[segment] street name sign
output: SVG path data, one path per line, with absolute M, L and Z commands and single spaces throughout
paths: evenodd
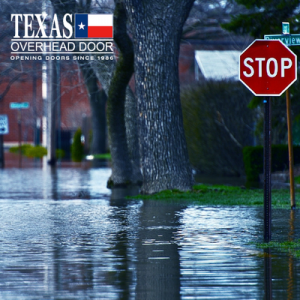
M 285 34 L 290 34 L 290 26 L 289 22 L 282 22 L 282 33 Z
M 300 45 L 300 34 L 274 34 L 272 35 L 264 35 L 264 39 L 267 40 L 280 40 L 287 46 L 295 46 Z
M 241 53 L 240 58 L 239 79 L 255 96 L 279 96 L 291 85 L 297 80 L 297 56 L 286 46 L 279 40 L 255 40 L 248 48 Z
M 8 122 L 8 118 L 7 115 L 0 115 L 0 133 L 1 135 L 6 134 L 10 133 L 9 132 Z
M 10 108 L 13 109 L 25 109 L 29 108 L 29 102 L 11 102 L 10 104 Z

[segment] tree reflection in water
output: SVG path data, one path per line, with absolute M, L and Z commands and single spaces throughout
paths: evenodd
M 134 218 L 132 211 L 132 201 L 124 199 L 125 196 L 136 194 L 138 190 L 126 189 L 116 189 L 112 191 L 111 204 L 118 208 L 117 213 L 112 215 L 113 221 L 117 218 L 122 226 L 122 230 L 116 233 L 115 253 L 123 258 L 123 265 L 119 266 L 118 281 L 120 287 L 123 292 L 120 299 L 128 299 L 130 287 L 127 284 L 133 283 L 133 292 L 136 299 L 158 299 L 173 300 L 180 299 L 180 264 L 178 246 L 174 239 L 174 231 L 176 231 L 179 225 L 179 216 L 178 212 L 183 209 L 183 205 L 166 203 L 151 200 L 141 201 Z

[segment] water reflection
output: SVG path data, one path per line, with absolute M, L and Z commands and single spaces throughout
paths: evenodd
M 272 249 L 268 248 L 264 250 L 264 269 L 265 277 L 264 275 L 265 285 L 265 295 L 264 299 L 267 300 L 272 300 L 272 267 L 271 254 L 271 250 Z
M 114 242 L 111 251 L 114 256 L 119 259 L 115 269 L 111 274 L 110 279 L 114 284 L 117 290 L 119 290 L 118 299 L 130 299 L 130 294 L 134 292 L 134 268 L 133 259 L 135 255 L 133 251 L 134 247 L 132 240 L 133 236 L 136 236 L 136 232 L 129 229 L 138 228 L 138 215 L 140 204 L 139 202 L 132 202 L 124 198 L 130 195 L 136 195 L 139 190 L 138 186 L 128 189 L 120 188 L 112 189 L 112 192 L 110 200 L 110 205 L 113 209 L 115 213 L 111 215 L 109 222 L 112 224 L 119 224 L 118 228 L 112 237 Z
M 289 261 L 288 263 L 289 269 L 288 274 L 288 288 L 287 292 L 288 298 L 286 299 L 290 300 L 293 299 L 294 293 L 294 284 L 295 286 L 294 279 L 294 259 L 292 255 L 290 253 L 289 257 Z M 288 237 L 289 242 L 294 240 L 295 230 L 295 211 L 294 209 L 290 211 L 290 219 L 289 221 L 290 229 Z
M 298 299 L 299 295 L 299 285 L 297 281 L 300 273 L 296 270 L 299 266 L 299 262 L 295 259 L 291 253 L 285 254 L 276 252 L 268 248 L 264 250 L 264 272 L 265 292 L 264 299 L 268 300 L 271 299 L 288 299 L 286 300 Z M 289 224 L 289 229 L 287 232 L 287 240 L 292 241 L 296 238 L 299 238 L 295 234 L 295 217 L 296 211 L 292 209 L 289 213 L 290 218 L 284 220 Z M 273 271 L 272 269 L 272 260 L 274 265 Z M 275 283 L 272 286 L 272 281 Z M 279 212 L 275 210 L 275 212 Z
M 180 299 L 180 264 L 178 246 L 174 238 L 174 233 L 179 225 L 179 213 L 184 207 L 179 204 L 168 204 L 151 200 L 134 202 L 124 199 L 125 196 L 136 194 L 140 187 L 135 187 L 128 189 L 113 189 L 111 197 L 110 205 L 116 208 L 115 212 L 111 217 L 111 223 L 120 223 L 120 231 L 115 233 L 115 245 L 112 251 L 118 257 L 122 257 L 118 270 L 115 274 L 115 282 L 122 291 L 118 299 L 160 299 L 171 300 Z
M 264 253 L 248 242 L 262 241 L 263 233 L 263 215 L 262 208 L 237 207 L 207 207 L 181 204 L 177 202 L 130 200 L 124 196 L 136 194 L 139 188 L 107 190 L 106 181 L 110 174 L 110 169 L 24 169 L 8 169 L 0 172 L 0 282 L 0 299 L 165 299 L 296 299 L 299 294 L 299 260 L 281 252 Z M 275 240 L 295 239 L 299 238 L 299 222 L 297 222 L 297 211 L 273 210 L 273 236 Z
M 194 297 L 197 299 L 263 299 L 263 266 L 259 265 L 259 252 L 247 244 L 257 236 L 259 223 L 256 217 L 258 211 L 254 209 L 247 209 L 236 207 L 188 207 L 184 212 L 182 222 L 183 224 L 177 234 L 181 249 L 180 253 L 181 267 L 181 276 L 182 295 L 183 299 L 191 299 Z
M 180 225 L 180 213 L 184 208 L 178 204 L 169 204 L 155 201 L 145 201 L 141 209 L 139 216 L 139 229 L 136 243 L 137 259 L 136 265 L 137 275 L 136 299 L 162 299 L 171 300 L 180 299 L 180 266 L 179 247 L 174 235 Z

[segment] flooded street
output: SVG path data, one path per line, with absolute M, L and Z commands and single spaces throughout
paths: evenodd
M 233 299 L 300 299 L 300 260 L 283 253 L 272 251 L 271 258 L 250 242 L 262 242 L 263 232 L 263 208 L 247 207 L 198 206 L 185 203 L 145 200 L 132 200 L 124 199 L 124 194 L 136 191 L 110 190 L 106 189 L 106 182 L 112 171 L 108 168 L 59 168 L 55 170 L 38 168 L 8 169 L 0 170 L 0 299 L 18 300 L 47 299 L 139 299 L 143 300 L 210 299 L 228 300 Z M 273 210 L 273 240 L 299 239 L 299 215 L 297 210 L 292 217 L 290 210 Z

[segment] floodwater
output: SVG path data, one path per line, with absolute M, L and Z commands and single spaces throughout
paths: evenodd
M 261 242 L 263 234 L 263 219 L 262 208 L 245 207 L 198 206 L 185 203 L 144 200 L 132 200 L 124 199 L 125 192 L 135 194 L 135 190 L 127 191 L 119 189 L 111 191 L 106 188 L 106 182 L 111 172 L 110 168 L 59 168 L 55 171 L 48 168 L 9 168 L 0 171 L 0 299 L 16 300 L 53 299 L 57 300 L 78 299 L 134 299 L 149 300 L 204 299 L 236 300 L 247 299 L 300 299 L 300 261 L 287 254 L 272 251 L 271 255 L 255 247 L 251 242 Z M 287 210 L 273 210 L 273 239 L 280 240 L 299 238 L 298 211 L 292 213 Z

